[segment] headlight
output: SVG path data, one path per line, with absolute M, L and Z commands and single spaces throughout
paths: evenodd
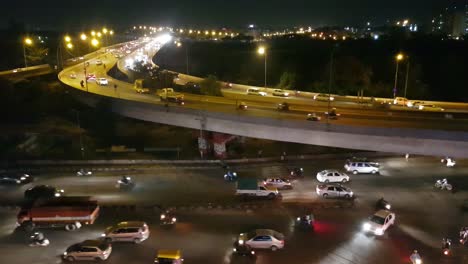
M 391 208 L 391 206 L 392 205 L 389 204 L 385 205 L 385 208 L 388 210 L 392 209 Z
M 371 227 L 372 226 L 368 223 L 364 223 L 363 226 L 363 230 L 365 231 L 369 231 Z
M 237 173 L 235 172 L 234 171 L 233 176 L 237 176 Z
M 251 251 L 251 254 L 254 255 L 255 253 L 255 251 Z
M 67 252 L 64 252 L 63 255 L 66 256 L 67 254 Z
M 377 228 L 374 233 L 377 235 L 383 235 L 383 229 L 379 228 Z
M 166 215 L 165 217 L 165 214 L 162 214 L 160 217 L 160 219 L 165 219 Z
M 25 180 L 27 178 L 25 177 L 21 177 L 20 180 Z
M 420 259 L 416 259 L 416 264 L 422 264 L 422 260 Z
M 237 249 L 235 248 L 233 248 L 233 252 L 237 252 Z
M 177 219 L 174 217 L 172 218 L 172 222 L 176 222 Z
M 350 196 L 353 196 L 355 194 L 352 192 L 350 192 Z
M 101 237 L 105 237 L 106 235 L 107 234 L 103 233 L 102 232 Z
M 238 241 L 239 245 L 243 245 L 244 244 L 244 240 L 241 239 Z
M 296 220 L 299 221 L 300 221 L 300 217 L 297 217 Z
M 18 183 L 18 184 L 22 182 L 19 180 L 17 180 L 16 183 Z
M 60 197 L 62 195 L 59 193 L 55 193 L 54 197 L 55 196 L 56 197 Z

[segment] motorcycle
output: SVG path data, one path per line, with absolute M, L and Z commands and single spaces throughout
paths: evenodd
M 382 198 L 378 200 L 376 204 L 376 211 L 381 210 L 391 210 L 391 204 L 387 201 Z
M 81 169 L 76 173 L 78 177 L 79 176 L 88 176 L 92 175 L 92 172 L 88 170 L 82 169 Z
M 443 255 L 447 256 L 450 255 L 451 251 L 451 240 L 447 238 L 443 238 L 442 242 L 443 244 L 442 248 L 443 252 Z
M 238 106 L 236 107 L 240 110 L 245 110 L 249 107 L 243 102 L 240 102 Z
M 224 180 L 229 181 L 236 181 L 237 179 L 237 173 L 229 170 L 224 176 Z
M 172 211 L 166 210 L 160 216 L 160 224 L 163 225 L 174 225 L 177 221 L 177 219 L 173 213 Z
M 459 240 L 460 244 L 464 245 L 467 242 L 468 238 L 468 227 L 464 227 L 460 230 L 459 235 Z
M 437 180 L 434 186 L 439 189 L 442 190 L 447 189 L 445 190 L 452 191 L 453 187 L 451 184 L 449 184 L 446 178 L 445 178 L 441 180 Z
M 305 229 L 313 229 L 314 227 L 314 215 L 312 214 L 308 214 L 296 218 L 295 225 L 296 228 Z
M 33 247 L 44 246 L 48 246 L 50 243 L 48 239 L 44 237 L 43 233 L 37 232 L 30 236 L 30 241 L 29 246 Z
M 234 244 L 233 253 L 233 257 L 235 256 L 248 257 L 254 259 L 256 258 L 256 254 L 255 251 L 250 248 L 250 246 L 244 244 L 240 244 L 237 242 L 235 243 Z
M 324 113 L 327 117 L 328 115 L 328 119 L 332 119 L 337 120 L 339 116 L 340 117 L 342 115 L 336 112 L 336 108 L 333 108 L 330 112 L 326 112 Z
M 422 264 L 422 259 L 420 255 L 418 254 L 417 250 L 414 250 L 412 256 L 411 254 L 410 259 L 412 263 L 413 264 Z
M 133 182 L 129 176 L 123 176 L 122 179 L 118 180 L 117 183 L 117 187 L 123 189 L 127 189 L 135 187 Z

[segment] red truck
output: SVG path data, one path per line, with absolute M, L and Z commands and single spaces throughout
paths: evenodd
M 23 207 L 18 214 L 17 219 L 17 224 L 28 230 L 32 230 L 37 227 L 64 227 L 68 231 L 72 231 L 80 228 L 84 224 L 93 224 L 99 214 L 99 207 L 96 200 L 92 200 L 91 197 L 57 197 L 52 199 L 40 200 L 42 199 L 37 200 L 28 206 Z

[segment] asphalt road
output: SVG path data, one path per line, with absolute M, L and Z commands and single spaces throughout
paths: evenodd
M 144 220 L 150 225 L 151 233 L 150 239 L 139 245 L 127 244 L 116 244 L 108 263 L 147 263 L 153 260 L 156 250 L 160 248 L 180 248 L 184 253 L 185 263 L 233 263 L 230 258 L 231 246 L 237 234 L 257 228 L 271 228 L 286 234 L 286 248 L 278 252 L 259 251 L 257 263 L 284 263 L 289 262 L 309 264 L 380 263 L 387 264 L 409 263 L 408 258 L 413 248 L 420 251 L 425 263 L 468 263 L 467 249 L 455 243 L 453 255 L 448 257 L 441 256 L 441 237 L 450 236 L 455 242 L 458 229 L 468 222 L 468 215 L 459 210 L 468 193 L 468 162 L 459 160 L 456 168 L 446 168 L 435 158 L 412 158 L 397 157 L 376 160 L 382 164 L 381 175 L 351 175 L 351 182 L 347 184 L 356 194 L 355 207 L 346 209 L 314 209 L 317 223 L 315 232 L 303 232 L 292 229 L 292 221 L 310 204 L 326 202 L 316 196 L 314 190 L 316 183 L 315 174 L 322 169 L 342 169 L 344 160 L 319 160 L 293 164 L 253 164 L 234 168 L 241 177 L 280 177 L 286 174 L 286 166 L 302 166 L 305 170 L 305 178 L 295 182 L 293 190 L 283 191 L 283 199 L 279 201 L 263 201 L 272 207 L 250 211 L 231 209 L 186 209 L 178 212 L 179 223 L 172 229 L 161 228 L 158 221 L 159 211 L 155 208 L 138 206 L 159 204 L 164 206 L 183 205 L 187 208 L 209 202 L 220 204 L 235 204 L 239 201 L 233 197 L 234 185 L 224 181 L 222 168 L 146 167 L 128 172 L 100 172 L 88 177 L 78 177 L 71 171 L 67 173 L 36 173 L 34 182 L 18 188 L 1 186 L 0 200 L 19 200 L 25 188 L 38 184 L 49 184 L 65 189 L 67 195 L 92 195 L 103 204 L 136 204 L 138 209 L 132 210 L 119 207 L 104 209 L 96 223 L 73 233 L 58 230 L 44 230 L 52 244 L 46 248 L 29 248 L 26 244 L 27 235 L 19 230 L 14 233 L 15 210 L 0 209 L 0 253 L 5 261 L 20 263 L 61 263 L 58 257 L 70 244 L 91 238 L 97 238 L 106 226 L 122 220 Z M 386 237 L 380 238 L 365 235 L 360 232 L 361 223 L 372 213 L 375 201 L 382 196 L 392 203 L 397 221 Z M 123 175 L 131 175 L 137 184 L 134 190 L 126 192 L 119 191 L 115 186 L 116 180 Z M 458 189 L 454 194 L 433 189 L 434 180 L 446 177 Z
M 291 96 L 287 98 L 278 97 L 269 95 L 265 97 L 261 96 L 247 95 L 243 87 L 223 90 L 225 97 L 205 97 L 189 94 L 185 95 L 186 104 L 183 106 L 173 105 L 169 107 L 182 107 L 207 111 L 212 111 L 243 115 L 293 120 L 306 122 L 307 113 L 316 113 L 322 117 L 322 123 L 326 120 L 324 113 L 328 110 L 328 103 L 317 101 L 301 96 Z M 338 120 L 330 120 L 330 123 L 360 126 L 396 127 L 433 129 L 456 130 L 464 131 L 468 130 L 468 114 L 457 112 L 451 113 L 449 109 L 443 112 L 419 111 L 414 111 L 404 107 L 395 107 L 390 110 L 374 108 L 366 104 L 360 104 L 349 102 L 333 102 L 330 107 L 336 107 L 341 116 Z M 109 86 L 101 86 L 92 81 L 88 81 L 88 91 L 101 95 L 156 104 L 163 104 L 156 95 L 148 94 L 137 94 L 133 88 L 133 84 L 120 81 L 107 76 L 107 71 L 117 63 L 117 59 L 108 52 L 88 61 L 87 74 L 95 74 L 97 78 L 105 77 L 109 80 Z M 84 64 L 77 65 L 67 68 L 59 74 L 59 79 L 67 85 L 84 91 L 87 89 L 80 87 L 80 81 L 84 79 Z M 283 112 L 276 110 L 277 104 L 288 101 L 291 105 L 291 111 Z M 250 107 L 245 111 L 237 110 L 237 103 L 245 102 Z M 178 83 L 182 84 L 193 80 L 190 76 L 181 75 Z M 103 65 L 96 65 L 97 58 L 102 61 Z M 138 52 L 137 46 L 129 56 Z M 69 78 L 72 73 L 76 74 L 76 79 Z M 445 114 L 450 114 L 449 119 Z M 158 49 L 153 49 L 155 53 Z

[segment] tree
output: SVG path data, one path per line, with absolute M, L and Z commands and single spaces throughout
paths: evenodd
M 293 89 L 295 85 L 296 79 L 296 74 L 288 71 L 286 71 L 281 75 L 279 84 L 277 86 L 278 88 L 283 89 Z
M 343 56 L 335 59 L 334 64 L 332 85 L 332 89 L 340 94 L 355 94 L 359 91 L 368 89 L 371 82 L 372 70 L 361 62 L 360 60 L 353 56 Z
M 209 75 L 200 83 L 201 87 L 201 93 L 205 95 L 218 96 L 222 96 L 221 88 L 221 84 L 218 81 L 217 77 L 213 75 Z

